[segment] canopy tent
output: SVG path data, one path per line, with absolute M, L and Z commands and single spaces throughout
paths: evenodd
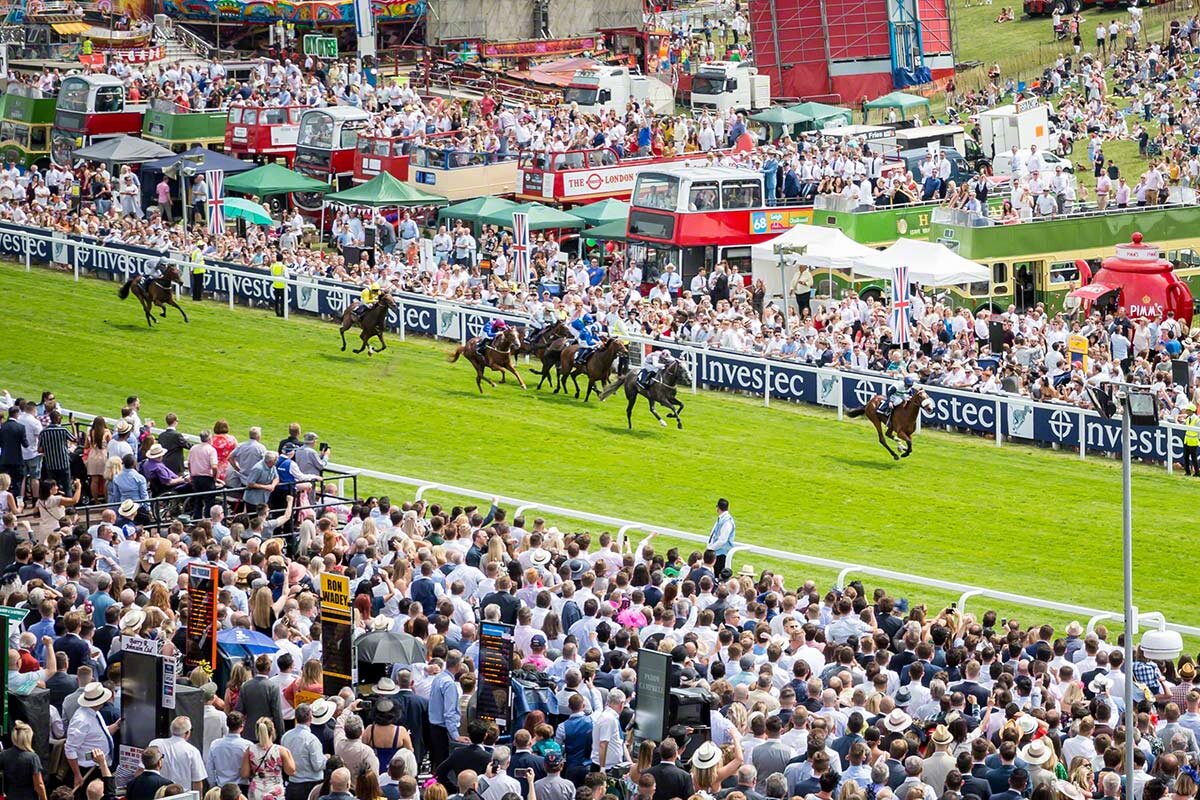
M 768 138 L 774 140 L 780 138 L 788 128 L 793 132 L 801 125 L 808 121 L 806 117 L 784 106 L 773 106 L 765 110 L 750 116 L 749 120 L 762 124 L 768 128 Z
M 247 172 L 255 169 L 255 164 L 232 157 L 219 152 L 202 147 L 196 146 L 182 153 L 176 154 L 149 162 L 143 166 L 164 172 L 184 162 L 194 165 L 199 172 L 211 170 L 223 170 L 226 176 Z
M 226 192 L 237 192 L 264 197 L 295 192 L 327 192 L 331 188 L 326 182 L 300 174 L 280 165 L 272 163 L 225 179 L 224 186 Z
M 449 202 L 446 197 L 428 192 L 400 181 L 387 172 L 381 172 L 369 181 L 346 190 L 326 195 L 324 201 L 352 206 L 361 206 L 373 208 L 383 208 L 444 205 Z
M 876 254 L 875 250 L 853 240 L 837 228 L 798 224 L 779 236 L 752 246 L 751 250 L 753 279 L 763 279 L 768 296 L 784 294 L 795 271 L 801 265 L 823 269 L 852 269 L 857 259 L 864 259 Z M 781 249 L 784 269 L 780 271 L 780 254 L 775 251 L 777 247 Z
M 480 220 L 485 223 L 510 228 L 513 224 L 512 217 L 514 212 L 525 212 L 528 216 L 529 230 L 562 229 L 573 229 L 583 227 L 584 223 L 580 217 L 570 213 L 534 202 L 522 204 L 487 215 Z
M 919 96 L 896 91 L 875 99 L 864 104 L 864 112 L 874 109 L 897 109 L 900 113 L 900 119 L 905 120 L 909 119 L 911 114 L 923 107 L 927 120 L 930 115 L 930 104 L 927 98 Z
M 483 221 L 485 217 L 504 210 L 515 208 L 518 204 L 512 201 L 496 197 L 484 196 L 451 205 L 440 209 L 438 213 L 439 220 L 447 219 L 460 220 L 477 224 Z
M 833 120 L 837 124 L 849 125 L 853 123 L 853 116 L 850 109 L 810 101 L 787 107 L 792 111 L 802 115 L 805 119 L 803 123 L 806 129 L 820 129 Z M 842 120 L 838 124 L 836 120 Z
M 584 240 L 619 241 L 625 241 L 627 234 L 627 219 L 612 220 L 582 231 L 579 236 Z
M 901 238 L 886 249 L 855 261 L 854 270 L 876 278 L 891 278 L 896 267 L 908 266 L 910 281 L 927 286 L 943 286 L 960 285 L 989 280 L 989 270 L 984 266 L 964 258 L 940 243 Z
M 609 198 L 585 206 L 573 208 L 570 213 L 589 225 L 600 226 L 619 220 L 623 225 L 627 219 L 629 212 L 629 203 Z
M 126 135 L 105 139 L 95 144 L 74 151 L 74 158 L 116 164 L 148 163 L 155 160 L 174 155 L 172 151 L 153 142 Z
M 252 224 L 271 225 L 273 221 L 269 213 L 259 204 L 249 199 L 236 197 L 229 197 L 224 200 L 225 217 L 234 219 L 241 218 Z

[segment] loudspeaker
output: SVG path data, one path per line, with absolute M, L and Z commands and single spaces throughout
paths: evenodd
M 33 749 L 45 765 L 50 764 L 50 736 L 49 691 L 43 688 L 38 688 L 28 695 L 8 694 L 10 722 L 21 720 L 29 724 L 33 731 Z
M 989 346 L 993 354 L 1002 354 L 1004 345 L 1004 331 L 1002 321 L 990 320 L 988 324 L 989 326 Z

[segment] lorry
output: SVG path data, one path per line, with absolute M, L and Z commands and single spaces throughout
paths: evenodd
M 629 102 L 636 102 L 644 109 L 656 115 L 672 114 L 674 110 L 674 92 L 670 86 L 658 79 L 633 72 L 627 66 L 601 66 L 577 71 L 564 91 L 563 101 L 568 104 L 576 103 L 580 111 L 587 114 L 598 114 L 603 110 L 613 110 L 623 114 Z
M 1029 150 L 1034 144 L 1043 152 L 1052 149 L 1052 128 L 1049 118 L 1049 107 L 1035 97 L 1016 104 L 1003 105 L 977 114 L 975 118 L 980 130 L 979 145 L 984 157 L 994 159 L 998 154 L 1009 152 L 1014 146 L 1021 150 Z
M 723 113 L 731 109 L 742 111 L 756 111 L 768 108 L 771 104 L 769 76 L 759 73 L 756 68 L 744 62 L 716 61 L 701 66 L 692 78 L 691 95 L 691 108 L 693 112 L 705 110 Z

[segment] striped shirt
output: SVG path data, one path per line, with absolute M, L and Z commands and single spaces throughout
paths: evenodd
M 76 441 L 75 437 L 67 428 L 60 424 L 51 424 L 42 431 L 40 439 L 40 446 L 45 459 L 46 467 L 50 470 L 70 470 L 70 455 L 68 446 Z

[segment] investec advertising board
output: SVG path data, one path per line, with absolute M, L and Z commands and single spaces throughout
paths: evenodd
M 922 424 L 952 427 L 1075 449 L 1079 448 L 1081 433 L 1089 451 L 1118 452 L 1121 426 L 1073 407 L 1034 403 L 1026 399 L 998 395 L 962 394 L 925 386 L 934 408 L 922 414 Z M 886 394 L 888 380 L 774 360 L 766 360 L 709 349 L 704 351 L 672 343 L 659 343 L 687 362 L 699 386 L 848 409 L 861 407 L 876 394 Z M 0 254 L 37 263 L 77 264 L 80 269 L 119 280 L 146 273 L 151 259 L 168 255 L 182 262 L 182 253 L 162 253 L 124 243 L 105 250 L 95 248 L 96 240 L 57 234 L 49 240 L 45 231 L 0 222 Z M 502 317 L 511 323 L 523 324 L 522 318 L 486 309 L 438 303 L 424 296 L 399 295 L 400 310 L 389 315 L 389 328 L 427 336 L 439 336 L 459 340 L 479 335 L 489 320 Z M 243 303 L 267 303 L 272 299 L 271 276 L 263 271 L 217 261 L 208 262 L 230 272 L 206 272 L 205 288 L 219 297 L 231 291 Z M 360 289 L 314 278 L 289 293 L 289 303 L 294 310 L 338 318 Z M 1182 457 L 1182 432 L 1173 428 L 1133 428 L 1133 456 L 1144 459 L 1180 461 Z

